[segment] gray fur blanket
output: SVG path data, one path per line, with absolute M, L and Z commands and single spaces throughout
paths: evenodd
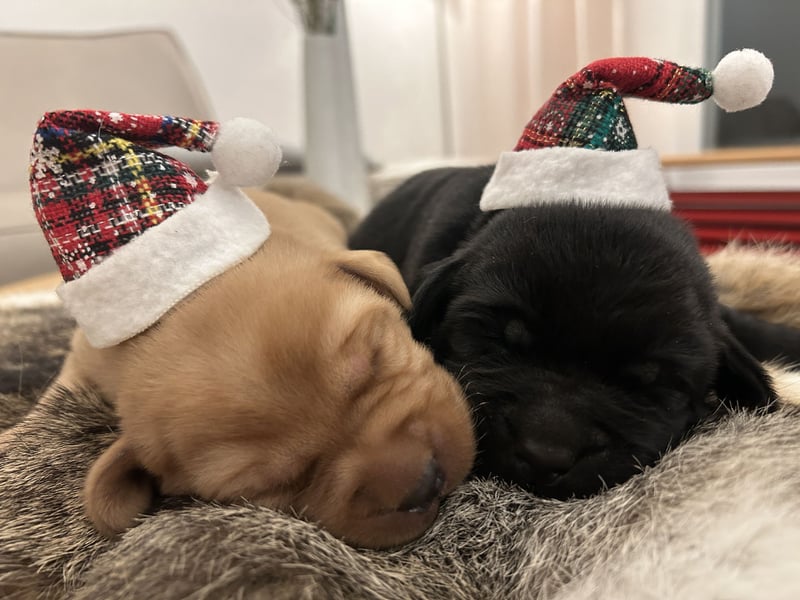
M 508 485 L 486 480 L 466 482 L 447 500 L 433 528 L 415 542 L 394 551 L 365 551 L 347 546 L 310 523 L 262 507 L 213 505 L 186 498 L 166 500 L 137 526 L 112 542 L 98 536 L 83 515 L 79 497 L 85 473 L 93 459 L 116 437 L 112 407 L 90 391 L 46 389 L 62 360 L 72 325 L 48 294 L 0 300 L 0 441 L 0 598 L 371 598 L 375 599 L 580 598 L 800 598 L 800 408 L 787 404 L 772 415 L 723 414 L 665 455 L 661 461 L 625 484 L 588 499 L 563 502 L 540 499 Z M 732 248 L 710 259 L 726 301 L 780 321 L 800 323 L 800 270 L 796 257 L 776 252 Z M 800 400 L 800 375 L 778 368 L 773 371 L 785 402 Z

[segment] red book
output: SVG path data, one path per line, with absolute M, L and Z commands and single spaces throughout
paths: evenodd
M 791 230 L 800 228 L 800 209 L 793 211 L 757 210 L 744 210 L 738 209 L 726 210 L 722 209 L 716 210 L 685 208 L 675 206 L 674 211 L 695 224 L 724 225 L 783 230 Z
M 713 209 L 772 210 L 800 211 L 800 190 L 796 191 L 733 191 L 729 192 L 719 191 L 697 191 L 693 192 L 683 191 L 674 191 L 670 193 L 675 208 L 698 209 Z
M 690 222 L 703 252 L 713 251 L 733 240 L 743 243 L 763 243 L 768 242 L 800 246 L 800 191 L 729 192 L 710 191 L 706 192 L 671 192 L 675 213 Z

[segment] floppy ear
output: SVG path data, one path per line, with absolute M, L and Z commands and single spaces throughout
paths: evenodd
M 744 408 L 773 408 L 777 395 L 773 387 L 771 379 L 760 362 L 753 357 L 730 331 L 726 325 L 721 324 L 720 329 L 721 342 L 722 346 L 719 365 L 714 388 L 718 398 L 727 404 Z
M 761 361 L 769 361 L 776 360 L 785 362 L 796 363 L 800 362 L 800 329 L 767 321 L 750 314 L 742 312 L 726 305 L 720 305 L 723 319 L 732 333 L 747 349 L 755 358 Z
M 133 525 L 135 518 L 149 508 L 155 494 L 155 483 L 151 475 L 146 472 L 136 458 L 124 435 L 110 446 L 95 462 L 89 471 L 84 486 L 84 502 L 86 514 L 101 534 L 110 537 L 123 531 Z
M 382 252 L 369 250 L 357 250 L 347 252 L 336 262 L 336 266 L 345 273 L 354 277 L 378 293 L 394 301 L 405 311 L 409 310 L 411 306 L 411 298 L 407 287 L 398 268 L 390 258 Z
M 415 339 L 433 345 L 435 354 L 437 345 L 434 340 L 437 327 L 442 322 L 451 299 L 453 290 L 453 279 L 461 263 L 460 259 L 452 256 L 432 264 L 423 272 L 418 286 L 413 295 L 411 311 L 409 321 Z

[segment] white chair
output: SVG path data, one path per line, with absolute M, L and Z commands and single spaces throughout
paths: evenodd
M 203 119 L 214 119 L 214 113 L 200 77 L 187 54 L 170 31 L 126 31 L 100 34 L 30 34 L 0 33 L 0 134 L 2 138 L 0 145 L 0 284 L 55 270 L 55 265 L 33 213 L 28 185 L 28 165 L 32 136 L 39 118 L 47 111 L 61 109 L 101 109 L 144 114 L 167 114 Z M 186 153 L 180 157 L 199 169 L 209 164 L 206 156 Z

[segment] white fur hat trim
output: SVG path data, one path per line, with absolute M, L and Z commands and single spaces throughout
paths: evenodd
M 482 195 L 479 208 L 484 211 L 569 201 L 610 206 L 623 206 L 670 210 L 671 202 L 662 173 L 658 156 L 654 149 L 640 149 L 621 151 L 611 151 L 566 147 L 555 147 L 502 153 L 493 174 Z
M 215 180 L 195 201 L 156 226 L 146 230 L 132 243 L 123 245 L 79 278 L 60 285 L 57 292 L 69 312 L 76 320 L 92 346 L 102 348 L 117 344 L 147 329 L 180 301 L 206 282 L 249 257 L 263 244 L 270 234 L 270 227 L 264 215 L 242 191 Z

